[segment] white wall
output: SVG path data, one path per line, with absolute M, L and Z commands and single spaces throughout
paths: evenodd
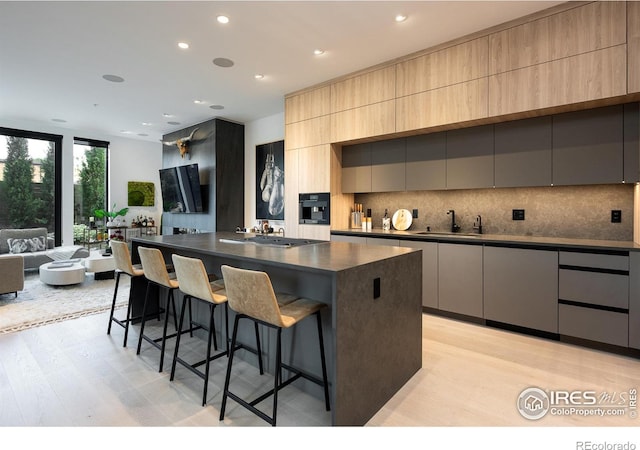
M 256 188 L 256 146 L 285 139 L 284 138 L 284 112 L 253 121 L 245 124 L 245 171 L 244 175 L 245 181 L 245 210 L 244 214 L 245 220 L 245 227 L 249 228 L 256 225 L 256 198 L 255 194 Z M 284 221 L 271 221 L 270 224 L 276 229 L 284 226 Z M 285 166 L 284 171 L 288 170 Z
M 115 201 L 118 208 L 127 207 L 127 181 L 141 181 L 154 182 L 156 187 L 155 200 L 155 207 L 131 207 L 126 219 L 128 224 L 133 217 L 140 215 L 152 216 L 158 225 L 161 217 L 161 198 L 158 169 L 162 167 L 162 145 L 158 142 L 154 142 L 131 139 L 57 127 L 47 124 L 16 120 L 12 121 L 3 120 L 1 126 L 9 128 L 63 135 L 62 171 L 63 181 L 62 204 L 62 245 L 73 245 L 73 184 L 67 180 L 72 180 L 73 168 L 73 141 L 75 137 L 108 141 L 110 145 L 109 173 L 111 190 L 109 195 L 111 207 Z M 284 112 L 253 121 L 245 124 L 245 227 L 252 227 L 256 224 L 255 201 L 255 190 L 256 166 L 255 158 L 256 146 L 284 139 Z M 284 221 L 271 221 L 275 228 L 284 227 Z
M 119 208 L 127 206 L 127 181 L 147 181 L 154 182 L 156 186 L 156 207 L 132 208 L 127 216 L 128 224 L 133 216 L 142 215 L 153 216 L 155 220 L 160 220 L 161 200 L 158 169 L 162 166 L 162 146 L 160 142 L 153 142 L 106 135 L 78 130 L 72 130 L 41 123 L 21 120 L 3 120 L 0 126 L 29 131 L 63 135 L 62 148 L 62 245 L 73 245 L 73 239 L 73 147 L 74 137 L 101 140 L 110 142 L 110 151 L 109 170 L 111 190 L 109 196 L 111 204 L 116 203 Z

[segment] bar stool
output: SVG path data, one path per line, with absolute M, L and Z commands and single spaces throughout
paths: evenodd
M 137 349 L 137 353 L 139 356 L 141 349 L 143 339 L 160 350 L 159 372 L 162 372 L 163 368 L 166 340 L 177 336 L 177 333 L 167 335 L 169 305 L 171 304 L 173 310 L 175 327 L 177 330 L 177 317 L 175 305 L 174 293 L 179 287 L 178 281 L 170 275 L 163 257 L 162 253 L 159 249 L 143 247 L 138 247 L 138 250 L 142 265 L 145 277 L 148 281 L 142 313 L 141 320 L 141 325 Z M 147 317 L 147 309 L 152 285 L 156 285 L 161 289 L 167 289 L 167 295 L 166 306 L 164 310 L 160 309 L 157 314 L 165 313 L 162 336 L 155 338 L 145 335 L 144 330 Z
M 110 335 L 112 323 L 116 323 L 124 328 L 124 336 L 123 347 L 126 347 L 128 338 L 129 324 L 132 320 L 131 316 L 132 304 L 131 300 L 128 301 L 126 319 L 119 319 L 114 316 L 115 307 L 121 274 L 127 275 L 132 278 L 143 276 L 144 272 L 140 265 L 133 265 L 131 259 L 128 246 L 125 242 L 117 241 L 111 241 L 112 252 L 115 263 L 116 280 L 108 327 L 107 334 Z
M 228 355 L 229 345 L 228 312 L 227 298 L 222 280 L 211 281 L 211 277 L 207 272 L 203 263 L 200 259 L 186 257 L 173 254 L 172 258 L 180 291 L 184 294 L 178 327 L 174 354 L 171 371 L 170 381 L 174 380 L 177 362 L 204 380 L 202 406 L 206 406 L 206 401 L 210 362 L 220 357 Z M 209 319 L 206 358 L 201 361 L 191 364 L 179 357 L 179 348 L 185 313 L 188 304 L 191 312 L 191 303 L 193 299 L 206 303 L 209 308 Z M 217 343 L 215 329 L 214 316 L 216 306 L 224 304 L 225 312 L 225 334 L 226 350 L 211 357 L 211 342 L 214 341 L 214 347 L 217 351 Z M 204 327 L 200 325 L 193 327 L 194 322 L 191 316 L 189 327 L 189 331 Z M 204 373 L 197 368 L 205 363 Z
M 330 410 L 327 374 L 320 313 L 325 304 L 304 298 L 293 299 L 289 297 L 287 301 L 280 304 L 269 277 L 265 272 L 236 268 L 226 265 L 221 266 L 229 307 L 236 312 L 234 323 L 230 354 L 225 381 L 220 416 L 220 420 L 224 420 L 227 397 L 231 398 L 273 426 L 276 426 L 277 403 L 278 391 L 301 377 L 305 378 L 323 387 L 326 410 Z M 229 386 L 239 321 L 245 318 L 277 330 L 277 337 L 275 361 L 274 388 L 252 401 L 246 401 L 230 391 Z M 322 371 L 322 380 L 281 362 L 281 334 L 283 328 L 291 328 L 310 315 L 316 315 Z M 256 408 L 256 405 L 273 394 L 273 408 L 271 417 Z M 282 381 L 282 368 L 294 374 L 287 381 Z

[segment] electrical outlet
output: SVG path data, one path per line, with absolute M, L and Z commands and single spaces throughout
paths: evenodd
M 512 212 L 512 220 L 516 221 L 517 220 L 525 220 L 525 210 L 523 209 L 513 209 Z
M 416 219 L 417 217 L 418 219 L 418 209 L 413 209 L 412 218 Z
M 621 210 L 611 210 L 611 223 L 621 223 Z

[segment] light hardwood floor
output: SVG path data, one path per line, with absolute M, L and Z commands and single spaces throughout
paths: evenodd
M 106 335 L 107 314 L 100 314 L 0 336 L 0 425 L 12 427 L 109 427 L 113 426 L 128 427 L 268 427 L 265 422 L 230 401 L 224 423 L 218 420 L 226 359 L 212 363 L 207 407 L 200 406 L 202 380 L 179 366 L 175 381 L 169 382 L 172 345 L 167 348 L 167 362 L 163 373 L 157 372 L 158 350 L 144 343 L 141 356 L 134 354 L 138 326 L 133 326 L 128 347 L 122 348 L 123 329 L 114 325 L 111 336 Z M 628 412 L 621 417 L 546 416 L 537 422 L 524 419 L 516 408 L 517 397 L 525 388 L 536 386 L 545 390 L 587 390 L 617 394 L 640 388 L 640 360 L 425 314 L 423 318 L 423 368 L 367 423 L 371 427 L 420 427 L 420 431 L 436 429 L 428 427 L 596 427 L 610 430 L 614 427 L 638 427 L 640 419 L 631 419 Z M 309 427 L 329 425 L 331 415 L 324 410 L 322 401 L 297 389 L 294 384 L 281 392 L 278 425 Z M 260 377 L 252 365 L 243 363 L 238 366 L 242 372 L 244 392 L 261 392 L 269 386 L 271 377 Z M 197 360 L 203 353 L 202 340 L 184 338 L 185 359 Z

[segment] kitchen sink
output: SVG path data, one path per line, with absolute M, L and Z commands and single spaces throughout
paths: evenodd
M 428 231 L 424 231 L 422 232 L 418 232 L 415 234 L 422 235 L 433 236 L 456 237 L 471 237 L 475 238 L 483 236 L 481 235 L 476 233 L 446 232 Z

